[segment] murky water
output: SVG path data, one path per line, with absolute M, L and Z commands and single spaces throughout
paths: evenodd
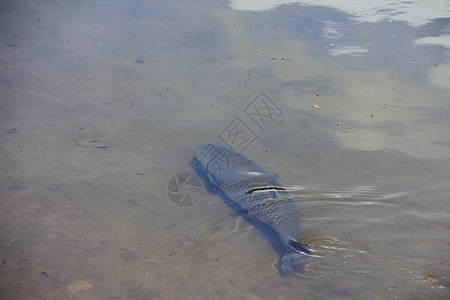
M 287 1 L 281 6 L 276 1 L 188 2 L 179 1 L 9 2 L 1 3 L 0 159 L 0 298 L 9 299 L 201 299 L 283 299 L 287 298 L 322 299 L 443 299 L 449 297 L 450 185 L 450 64 L 449 60 L 450 12 L 447 1 L 412 1 L 401 4 L 383 0 L 351 6 L 345 1 L 314 1 Z M 280 277 L 274 265 L 279 256 L 265 233 L 228 207 L 216 192 L 195 179 L 192 152 L 198 144 L 211 141 L 230 144 L 261 165 L 278 174 L 280 182 L 290 189 L 302 215 L 303 241 L 318 252 L 314 257 L 298 262 L 305 272 Z M 182 207 L 172 204 L 188 194 Z

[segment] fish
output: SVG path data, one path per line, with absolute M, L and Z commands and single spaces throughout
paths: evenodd
M 312 250 L 305 244 L 300 243 L 301 223 L 299 210 L 289 193 L 277 180 L 278 175 L 261 167 L 250 159 L 228 147 L 212 143 L 201 143 L 194 151 L 196 158 L 211 184 L 219 188 L 234 202 L 247 211 L 249 218 L 261 221 L 274 229 L 281 241 L 281 254 L 278 264 L 280 271 L 285 274 L 295 273 L 296 269 L 294 264 L 297 260 L 309 257 Z

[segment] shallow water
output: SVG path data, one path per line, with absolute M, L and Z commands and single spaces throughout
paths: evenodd
M 401 6 L 382 0 L 362 7 L 316 1 L 317 7 L 306 1 L 287 1 L 282 6 L 273 1 L 244 2 L 116 1 L 38 3 L 31 1 L 1 3 L 0 142 L 0 299 L 156 299 L 193 298 L 256 299 L 262 298 L 447 299 L 450 273 L 449 254 L 450 133 L 449 108 L 450 95 L 449 28 L 450 11 L 445 1 L 436 1 L 432 7 L 421 1 L 411 1 Z M 218 193 L 196 179 L 192 160 L 197 144 L 210 141 L 227 143 L 262 166 L 277 173 L 298 204 L 302 219 L 303 241 L 317 251 L 315 256 L 297 263 L 306 271 L 281 277 L 274 266 L 279 256 L 264 233 L 227 206 Z M 174 205 L 173 200 L 189 194 L 183 205 Z

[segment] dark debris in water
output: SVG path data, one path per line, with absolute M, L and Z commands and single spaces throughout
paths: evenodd
M 136 259 L 140 257 L 138 254 L 133 251 L 130 251 L 120 254 L 120 257 L 125 260 L 131 260 Z
M 73 139 L 74 143 L 73 147 L 89 148 L 104 149 L 108 148 L 109 147 L 105 145 L 101 143 L 100 144 L 98 140 L 92 140 L 86 141 Z

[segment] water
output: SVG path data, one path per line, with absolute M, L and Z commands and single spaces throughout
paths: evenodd
M 448 55 L 450 27 L 448 2 L 411 1 L 400 5 L 381 0 L 358 6 L 301 1 L 278 5 L 274 1 L 251 6 L 252 1 L 183 3 L 175 1 L 7 2 L 1 4 L 0 173 L 0 259 L 0 299 L 112 299 L 127 298 L 146 299 L 198 298 L 253 299 L 263 298 L 448 299 L 449 271 L 449 131 L 450 73 Z M 301 262 L 306 272 L 279 277 L 274 266 L 279 256 L 263 233 L 227 206 L 218 194 L 200 185 L 179 183 L 181 196 L 191 193 L 195 204 L 180 209 L 169 200 L 167 189 L 175 175 L 194 174 L 191 163 L 194 148 L 203 142 L 231 143 L 236 128 L 245 128 L 248 135 L 233 145 L 257 163 L 280 175 L 279 181 L 289 188 L 301 211 L 303 240 L 317 251 L 317 256 Z

